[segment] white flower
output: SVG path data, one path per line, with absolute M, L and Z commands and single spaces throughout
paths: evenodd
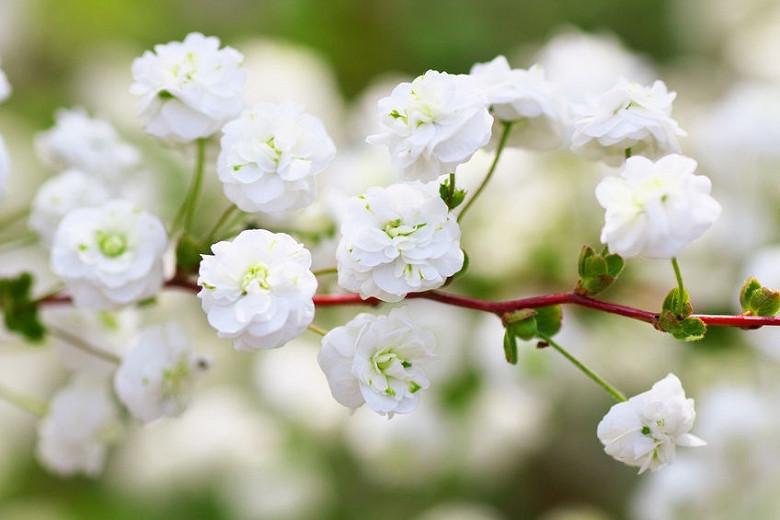
M 8 99 L 12 92 L 12 88 L 10 84 L 4 71 L 0 68 L 0 103 L 1 103 Z
M 215 37 L 206 37 L 198 33 L 191 33 L 181 42 L 172 42 L 162 45 L 156 45 L 153 52 L 147 51 L 133 62 L 132 71 L 134 81 L 130 89 L 130 93 L 140 97 L 140 116 L 144 119 L 146 131 L 157 137 L 178 142 L 186 142 L 210 136 L 221 128 L 224 123 L 238 115 L 242 108 L 242 92 L 246 74 L 240 67 L 244 57 L 231 47 L 219 48 L 221 42 Z
M 673 153 L 655 162 L 643 157 L 632 157 L 627 160 L 620 177 L 607 177 L 600 182 L 596 189 L 596 196 L 600 205 L 606 209 L 605 224 L 601 233 L 601 241 L 609 246 L 610 250 L 626 257 L 641 255 L 654 258 L 670 258 L 675 256 L 691 242 L 700 237 L 719 217 L 722 208 L 710 195 L 711 184 L 708 177 L 694 174 L 697 164 L 693 159 Z
M 342 215 L 341 238 L 337 251 L 339 285 L 345 289 L 359 292 L 363 298 L 376 297 L 389 302 L 401 301 L 409 292 L 419 292 L 437 288 L 443 285 L 448 277 L 458 272 L 463 267 L 464 255 L 460 247 L 460 226 L 438 194 L 438 186 L 435 182 L 426 184 L 416 181 L 383 187 L 372 187 L 365 194 L 346 200 Z
M 387 144 L 394 164 L 408 179 L 432 180 L 443 174 L 454 172 L 457 166 L 469 160 L 476 151 L 487 144 L 490 138 L 493 119 L 487 110 L 486 101 L 479 91 L 477 82 L 472 77 L 465 75 L 455 75 L 434 71 L 429 71 L 410 83 L 404 82 L 397 86 L 388 97 L 379 100 L 378 107 L 384 132 L 370 136 L 367 140 L 370 144 Z
M 490 62 L 474 64 L 470 74 L 478 80 L 496 119 L 501 121 L 514 123 L 511 132 L 511 141 L 513 145 L 534 149 L 551 149 L 562 145 L 565 139 L 566 125 L 566 108 L 562 100 L 555 91 L 554 85 L 545 79 L 544 71 L 536 64 L 528 70 L 512 69 L 504 56 L 498 56 Z
M 140 333 L 124 356 L 114 378 L 114 387 L 120 400 L 136 418 L 144 422 L 149 422 L 164 416 L 177 416 L 183 411 L 189 402 L 197 376 L 209 366 L 208 360 L 194 353 L 190 343 L 179 327 L 171 324 L 164 326 L 147 328 Z
M 51 244 L 56 230 L 63 217 L 71 211 L 78 208 L 99 206 L 108 201 L 111 197 L 107 189 L 102 182 L 78 170 L 68 170 L 48 180 L 40 186 L 33 200 L 29 221 L 29 225 L 42 239 L 47 245 Z
M 425 373 L 425 367 L 429 359 L 434 356 L 435 340 L 433 335 L 412 323 L 404 309 L 394 309 L 386 316 L 377 316 L 361 313 L 345 325 L 331 330 L 323 339 L 318 361 L 327 378 L 333 396 L 340 404 L 354 409 L 365 403 L 378 414 L 391 416 L 396 413 L 409 413 L 417 406 L 420 391 L 429 387 L 429 381 Z
M 671 116 L 672 105 L 677 93 L 667 91 L 666 85 L 661 81 L 657 81 L 649 88 L 636 83 L 631 83 L 622 79 L 611 89 L 592 100 L 588 106 L 579 107 L 579 116 L 575 120 L 571 146 L 573 151 L 589 159 L 601 160 L 610 165 L 617 166 L 624 161 L 626 150 L 630 148 L 633 155 L 642 155 L 652 158 L 658 158 L 670 153 L 678 153 L 680 149 L 677 137 L 687 135 Z
M 312 203 L 315 197 L 315 177 L 329 165 L 335 155 L 335 146 L 319 119 L 304 112 L 301 106 L 287 102 L 282 104 L 261 103 L 242 113 L 238 119 L 230 122 L 224 127 L 217 169 L 226 196 L 243 211 L 273 213 L 302 208 Z
M 605 452 L 617 460 L 631 466 L 640 467 L 639 474 L 649 469 L 655 471 L 664 467 L 674 459 L 676 446 L 697 447 L 707 445 L 704 441 L 689 433 L 695 420 L 694 399 L 686 399 L 684 391 L 678 378 L 674 374 L 670 374 L 655 384 L 650 390 L 613 406 L 598 425 L 597 435 L 605 447 Z
M 91 309 L 112 308 L 154 296 L 161 288 L 164 274 L 163 257 L 167 247 L 166 232 L 161 222 L 155 216 L 135 208 L 129 201 L 113 200 L 100 207 L 76 209 L 67 214 L 61 222 L 55 234 L 51 256 L 51 267 L 64 281 L 77 306 Z
M 39 423 L 37 452 L 38 458 L 43 465 L 59 475 L 66 476 L 82 473 L 91 476 L 97 476 L 103 468 L 108 444 L 116 437 L 120 427 L 117 411 L 109 394 L 107 386 L 102 380 L 93 378 L 78 378 L 62 389 L 58 391 L 49 405 L 47 414 Z
M 122 140 L 112 125 L 103 119 L 92 118 L 81 108 L 60 110 L 56 113 L 54 126 L 36 137 L 36 149 L 43 160 L 56 167 L 77 169 L 109 178 L 117 178 L 137 165 L 140 159 L 140 154 L 136 148 Z
M 7 188 L 7 184 L 10 172 L 10 159 L 4 138 L 0 134 L 0 200 L 4 197 Z
M 210 325 L 216 329 L 219 337 L 233 339 L 235 349 L 242 351 L 280 347 L 307 328 L 314 316 L 313 297 L 318 283 L 310 269 L 312 256 L 302 245 L 286 234 L 255 229 L 241 232 L 234 240 L 218 242 L 212 246 L 213 255 L 202 255 L 198 283 L 203 289 L 198 293 Z

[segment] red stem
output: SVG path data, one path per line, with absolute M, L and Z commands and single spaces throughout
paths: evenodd
M 483 300 L 434 290 L 425 292 L 408 294 L 407 299 L 427 299 L 458 307 L 472 309 L 498 315 L 522 309 L 543 307 L 561 304 L 572 304 L 653 324 L 658 317 L 656 313 L 628 306 L 608 302 L 573 293 L 559 293 L 500 301 Z M 758 328 L 762 326 L 780 326 L 780 317 L 769 317 L 734 315 L 717 315 L 693 314 L 709 326 L 725 326 L 745 328 Z M 382 302 L 376 298 L 363 299 L 357 294 L 316 294 L 313 299 L 316 306 L 321 307 L 356 305 L 364 305 L 375 306 Z M 165 286 L 195 292 L 200 290 L 199 286 L 186 278 L 176 277 L 169 281 Z M 71 302 L 70 297 L 59 294 L 45 297 L 39 301 L 43 304 L 58 304 Z

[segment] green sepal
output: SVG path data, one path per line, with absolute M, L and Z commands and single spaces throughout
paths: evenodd
M 707 330 L 706 324 L 699 318 L 689 316 L 681 319 L 671 310 L 664 310 L 659 316 L 655 326 L 660 330 L 669 333 L 677 339 L 689 342 L 701 340 L 705 337 Z
M 517 341 L 515 336 L 512 332 L 509 327 L 507 327 L 504 334 L 503 341 L 503 345 L 505 358 L 507 362 L 514 365 L 517 364 L 518 358 L 518 354 Z
M 38 315 L 38 303 L 32 297 L 33 276 L 29 273 L 23 273 L 14 278 L 0 279 L 0 307 L 3 313 L 5 326 L 8 330 L 19 334 L 31 342 L 40 342 L 46 336 L 46 330 Z
M 207 254 L 208 250 L 201 243 L 186 235 L 181 237 L 177 245 L 176 252 L 176 261 L 178 270 L 188 273 L 193 272 L 197 270 L 201 260 L 201 254 Z
M 450 184 L 450 177 L 446 177 L 439 186 L 439 193 L 441 198 L 445 203 L 450 211 L 458 207 L 464 200 L 466 195 L 466 191 Z
M 750 277 L 743 285 L 740 291 L 740 304 L 745 315 L 762 316 L 775 316 L 780 310 L 780 293 L 764 286 L 754 277 Z
M 681 320 L 689 316 L 693 311 L 688 292 L 686 291 L 680 292 L 679 288 L 675 287 L 667 295 L 662 305 L 662 311 L 667 311 L 671 312 L 680 320 Z
M 592 247 L 585 245 L 581 250 L 578 261 L 578 268 L 579 280 L 575 289 L 575 292 L 581 295 L 594 295 L 599 293 L 611 286 L 621 273 L 624 267 L 624 261 L 620 255 L 614 254 L 596 253 Z

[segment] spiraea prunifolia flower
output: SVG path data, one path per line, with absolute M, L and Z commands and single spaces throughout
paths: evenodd
M 199 375 L 209 367 L 209 361 L 204 357 L 195 354 L 189 341 L 178 326 L 170 324 L 165 326 L 150 327 L 140 332 L 128 351 L 123 357 L 120 365 L 114 376 L 114 386 L 117 395 L 133 416 L 144 422 L 149 422 L 164 416 L 178 416 L 189 403 L 194 386 Z
M 51 266 L 56 275 L 61 277 L 76 306 L 94 309 L 108 309 L 135 302 L 154 296 L 161 288 L 164 276 L 163 256 L 167 247 L 166 231 L 158 218 L 135 207 L 131 203 L 120 200 L 112 200 L 101 206 L 92 208 L 80 208 L 72 211 L 63 218 L 55 234 L 51 252 Z
M 36 149 L 43 160 L 55 167 L 76 169 L 110 179 L 116 179 L 139 164 L 140 155 L 137 149 L 121 139 L 114 127 L 106 120 L 91 117 L 81 108 L 61 110 L 56 113 L 54 126 L 36 136 Z
M 647 391 L 613 406 L 598 425 L 597 434 L 605 448 L 605 452 L 617 460 L 630 466 L 639 467 L 639 474 L 647 470 L 655 471 L 664 467 L 674 460 L 676 446 L 697 447 L 707 445 L 704 441 L 690 433 L 695 419 L 694 400 L 686 397 L 680 381 L 675 375 L 669 374 Z
M 374 144 L 385 144 L 388 148 L 394 165 L 406 179 L 432 180 L 443 174 L 454 172 L 457 166 L 469 160 L 476 151 L 486 145 L 490 139 L 493 119 L 488 111 L 485 97 L 481 92 L 475 79 L 467 75 L 454 75 L 442 72 L 430 71 L 410 82 L 400 83 L 389 96 L 381 99 L 378 104 L 383 132 L 368 137 L 367 142 Z
M 710 194 L 711 183 L 708 177 L 694 174 L 698 164 L 693 159 L 673 153 L 655 162 L 643 157 L 632 157 L 627 160 L 619 177 L 607 177 L 600 182 L 596 189 L 596 196 L 601 206 L 606 209 L 604 226 L 601 233 L 601 241 L 609 246 L 610 250 L 625 257 L 630 257 L 639 255 L 654 258 L 670 258 L 675 256 L 691 242 L 700 237 L 718 219 L 722 208 Z
M 426 365 L 434 355 L 435 339 L 431 333 L 422 329 L 411 321 L 405 309 L 393 309 L 386 317 L 361 313 L 345 325 L 333 329 L 322 339 L 322 347 L 318 357 L 319 364 L 325 374 L 334 398 L 343 405 L 350 408 L 358 408 L 365 402 L 371 409 L 382 415 L 404 414 L 413 411 L 419 400 L 420 391 L 429 387 L 429 381 L 425 373 Z
M 70 169 L 48 180 L 40 186 L 33 200 L 29 220 L 29 225 L 41 238 L 45 244 L 50 245 L 59 224 L 64 216 L 71 211 L 79 208 L 99 206 L 110 200 L 111 196 L 106 186 L 100 181 L 79 170 Z
M 312 203 L 316 195 L 315 177 L 328 167 L 335 155 L 335 146 L 319 119 L 304 112 L 302 106 L 289 102 L 279 104 L 261 103 L 242 113 L 240 117 L 225 125 L 221 142 L 221 151 L 218 161 L 217 171 L 226 196 L 244 212 L 276 213 L 302 208 Z
M 10 159 L 4 138 L 0 134 L 0 200 L 4 197 L 6 192 L 8 179 L 10 174 Z
M 460 247 L 460 226 L 438 194 L 438 184 L 415 181 L 383 187 L 372 187 L 365 194 L 347 199 L 341 218 L 341 238 L 337 250 L 338 282 L 343 289 L 359 292 L 363 298 L 375 297 L 390 302 L 401 301 L 409 292 L 419 292 L 441 287 L 449 277 L 458 272 L 463 267 L 464 255 Z
M 214 134 L 228 121 L 238 115 L 243 108 L 242 93 L 245 80 L 245 72 L 241 67 L 243 55 L 231 47 L 220 48 L 220 40 L 215 37 L 206 37 L 199 33 L 191 33 L 181 42 L 172 42 L 155 46 L 154 52 L 147 51 L 133 62 L 132 71 L 134 81 L 130 88 L 130 93 L 139 97 L 139 110 L 147 132 L 159 138 L 176 142 L 187 142 Z
M 120 431 L 121 426 L 116 408 L 109 393 L 107 385 L 102 378 L 81 377 L 74 380 L 67 386 L 59 390 L 49 404 L 47 413 L 38 426 L 37 457 L 44 466 L 55 473 L 64 476 L 83 474 L 90 476 L 96 476 L 102 471 L 108 447 Z
M 198 283 L 202 288 L 198 294 L 210 325 L 216 330 L 220 338 L 232 339 L 235 349 L 242 351 L 280 347 L 303 332 L 313 320 L 315 308 L 312 300 L 317 287 L 317 281 L 311 270 L 311 253 L 287 234 L 254 229 L 242 231 L 233 241 L 221 241 L 212 246 L 213 255 L 204 255 L 200 267 Z
M 666 85 L 660 80 L 648 87 L 621 79 L 614 87 L 577 109 L 578 114 L 575 119 L 571 147 L 574 152 L 592 160 L 601 160 L 607 164 L 617 166 L 623 163 L 629 148 L 632 155 L 641 155 L 651 158 L 658 158 L 670 153 L 678 153 L 680 149 L 678 137 L 686 134 L 671 116 L 673 102 L 677 93 L 667 91 Z
M 537 64 L 527 70 L 519 69 L 512 69 L 504 56 L 498 56 L 490 62 L 474 64 L 470 73 L 478 82 L 492 108 L 493 116 L 499 121 L 513 123 L 510 140 L 512 145 L 532 149 L 552 149 L 563 145 L 566 137 L 567 109 L 562 97 L 557 93 L 554 85 L 545 79 L 544 71 Z

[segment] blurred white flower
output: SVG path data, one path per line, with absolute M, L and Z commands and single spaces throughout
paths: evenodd
M 429 381 L 425 372 L 426 363 L 434 356 L 435 342 L 433 335 L 412 323 L 404 309 L 393 309 L 387 316 L 377 316 L 361 313 L 346 324 L 330 331 L 323 339 L 318 361 L 327 378 L 334 398 L 343 405 L 354 409 L 365 403 L 377 413 L 391 417 L 396 413 L 404 414 L 414 410 L 419 400 L 419 392 L 429 387 Z
M 757 250 L 750 256 L 742 273 L 742 281 L 754 275 L 764 286 L 775 289 L 780 289 L 780 246 L 774 245 Z M 747 342 L 770 359 L 776 362 L 780 362 L 780 327 L 763 327 L 756 330 L 745 331 L 743 335 Z M 735 312 L 742 312 L 737 304 L 738 300 L 735 296 L 734 301 Z
M 6 192 L 8 179 L 10 172 L 10 159 L 4 138 L 0 134 L 0 200 L 4 197 Z
M 501 520 L 505 518 L 500 512 L 489 505 L 472 502 L 453 501 L 441 503 L 424 511 L 420 515 L 415 516 L 413 520 Z
M 639 467 L 640 474 L 648 469 L 655 471 L 664 467 L 674 459 L 676 446 L 697 447 L 707 445 L 704 441 L 689 432 L 693 426 L 695 415 L 693 399 L 687 399 L 679 379 L 674 374 L 670 374 L 655 384 L 650 390 L 613 406 L 598 425 L 597 434 L 605 448 L 605 452 L 617 460 L 631 466 Z
M 312 203 L 316 194 L 315 177 L 327 167 L 335 156 L 335 147 L 320 120 L 304 112 L 301 106 L 288 102 L 279 104 L 261 103 L 242 113 L 240 117 L 225 125 L 217 168 L 219 178 L 223 184 L 225 195 L 243 211 L 273 213 L 302 208 Z
M 123 174 L 137 166 L 140 160 L 140 154 L 135 147 L 122 140 L 112 125 L 106 120 L 90 117 L 83 108 L 60 110 L 55 114 L 55 125 L 48 130 L 38 134 L 36 138 L 36 148 L 41 158 L 54 167 L 76 169 L 111 179 L 121 178 Z
M 576 102 L 601 94 L 613 86 L 622 77 L 635 82 L 645 83 L 652 80 L 654 73 L 646 61 L 626 49 L 617 38 L 610 35 L 598 34 L 590 34 L 575 30 L 566 30 L 548 41 L 537 55 L 535 61 L 543 67 L 548 78 L 560 87 L 569 99 Z
M 209 361 L 193 351 L 190 343 L 180 328 L 172 323 L 165 326 L 150 327 L 140 332 L 130 349 L 123 357 L 121 363 L 114 376 L 114 388 L 119 399 L 136 418 L 144 422 L 149 422 L 164 416 L 178 416 L 189 404 L 196 380 L 200 374 L 209 367 Z
M 566 106 L 555 90 L 554 84 L 546 80 L 543 69 L 536 64 L 527 70 L 519 69 L 512 69 L 504 56 L 498 56 L 489 62 L 475 64 L 471 69 L 471 75 L 477 79 L 497 120 L 505 122 L 513 122 L 510 138 L 510 143 L 516 146 L 532 149 L 554 149 L 564 144 L 567 119 Z
M 237 116 L 243 107 L 242 94 L 246 74 L 240 66 L 243 60 L 242 54 L 230 47 L 220 48 L 220 40 L 215 37 L 206 37 L 199 33 L 191 33 L 181 42 L 172 42 L 155 46 L 154 52 L 147 51 L 133 62 L 132 71 L 134 80 L 129 91 L 140 98 L 139 109 L 147 132 L 159 138 L 179 142 L 186 142 L 210 136 L 221 128 L 224 123 Z
M 644 157 L 632 157 L 627 160 L 620 177 L 607 177 L 600 182 L 596 189 L 596 196 L 601 206 L 606 209 L 605 223 L 601 233 L 601 241 L 609 246 L 610 250 L 626 257 L 641 255 L 653 258 L 670 258 L 675 256 L 691 242 L 700 237 L 719 217 L 722 208 L 710 195 L 711 184 L 708 177 L 694 174 L 698 163 L 689 157 L 673 154 L 654 162 Z
M 210 325 L 218 331 L 218 337 L 232 339 L 237 350 L 243 351 L 279 347 L 300 334 L 312 321 L 314 314 L 313 298 L 318 283 L 310 269 L 311 256 L 308 250 L 289 235 L 257 229 L 243 231 L 234 240 L 218 242 L 212 246 L 213 255 L 204 255 L 200 267 L 198 283 L 202 288 L 198 294 Z
M 474 78 L 466 75 L 455 75 L 430 70 L 411 82 L 400 83 L 389 96 L 381 99 L 377 104 L 384 132 L 367 137 L 370 144 L 383 144 L 387 146 L 394 164 L 406 179 L 433 180 L 443 174 L 454 172 L 458 165 L 469 160 L 476 151 L 486 145 L 490 139 L 493 120 L 487 109 L 486 100 Z
M 36 231 L 46 245 L 51 245 L 56 231 L 59 224 L 66 214 L 75 209 L 100 206 L 112 198 L 106 185 L 100 180 L 90 176 L 79 170 L 70 169 L 44 182 L 38 189 L 32 202 L 29 223 L 30 228 Z
M 0 103 L 1 103 L 8 99 L 12 92 L 12 88 L 4 71 L 0 68 Z
M 677 93 L 667 91 L 666 84 L 658 79 L 650 88 L 621 79 L 613 88 L 595 98 L 588 100 L 587 104 L 575 108 L 576 113 L 571 147 L 574 152 L 593 160 L 601 160 L 607 164 L 617 166 L 623 163 L 628 148 L 632 154 L 655 158 L 680 151 L 678 136 L 687 135 L 671 116 L 672 105 Z
M 55 233 L 51 255 L 51 269 L 63 279 L 77 306 L 90 309 L 100 309 L 113 308 L 154 296 L 162 286 L 164 274 L 163 256 L 167 247 L 166 231 L 157 217 L 136 208 L 127 201 L 113 200 L 99 207 L 74 209 L 64 217 Z
M 369 189 L 365 195 L 349 198 L 343 210 L 341 228 L 342 237 L 338 249 L 338 284 L 345 289 L 359 292 L 363 298 L 376 297 L 389 302 L 401 301 L 407 293 L 424 291 L 442 286 L 447 278 L 460 270 L 465 257 L 460 247 L 460 229 L 456 220 L 440 197 L 436 182 L 426 184 L 416 181 L 407 183 L 395 184 L 385 188 L 375 187 Z
M 107 386 L 103 380 L 82 377 L 74 380 L 68 385 L 57 392 L 50 404 L 47 414 L 39 423 L 37 454 L 40 461 L 46 468 L 60 475 L 67 476 L 81 473 L 90 476 L 97 476 L 103 468 L 108 445 L 117 436 L 120 426 L 117 411 L 111 399 Z

